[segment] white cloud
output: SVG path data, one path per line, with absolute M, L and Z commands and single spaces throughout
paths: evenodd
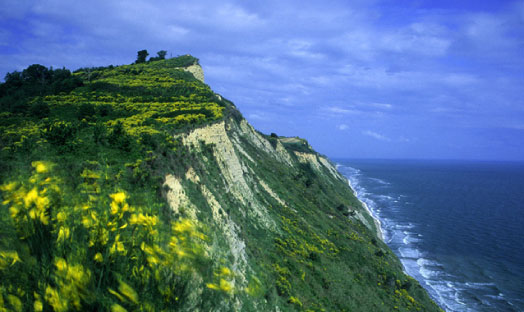
M 337 126 L 338 129 L 342 131 L 346 130 L 350 127 L 349 126 L 345 124 L 341 124 Z
M 336 106 L 329 106 L 331 107 L 327 107 L 325 110 L 331 113 L 337 114 L 341 114 L 345 115 L 350 114 L 359 114 L 362 112 L 357 110 L 346 108 L 344 108 Z
M 391 141 L 391 139 L 383 135 L 373 131 L 367 130 L 363 131 L 362 132 L 363 135 L 369 136 L 375 139 L 382 141 L 387 141 L 387 142 Z
M 378 108 L 380 109 L 384 109 L 388 110 L 392 108 L 393 106 L 391 104 L 385 103 L 369 103 L 368 105 L 372 107 Z

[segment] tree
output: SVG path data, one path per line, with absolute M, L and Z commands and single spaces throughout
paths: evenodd
M 50 79 L 51 77 L 51 72 L 45 67 L 41 65 L 37 64 L 33 64 L 23 70 L 21 77 L 25 82 L 31 83 L 38 82 L 42 85 L 46 84 Z
M 157 52 L 158 57 L 156 58 L 159 60 L 164 60 L 167 53 L 167 51 L 165 50 L 161 50 Z
M 149 60 L 150 62 L 155 61 L 164 60 L 167 53 L 167 51 L 163 50 L 157 52 L 157 57 L 151 57 Z
M 147 62 L 146 61 L 146 59 L 149 54 L 147 51 L 148 50 L 141 50 L 137 52 L 137 58 L 135 62 L 136 64 L 141 63 Z

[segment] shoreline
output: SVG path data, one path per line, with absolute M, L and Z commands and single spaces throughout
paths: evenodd
M 348 183 L 348 185 L 352 191 L 354 195 L 361 204 L 372 218 L 376 229 L 376 233 L 379 239 L 381 239 L 384 243 L 384 233 L 382 227 L 381 221 L 376 217 L 366 203 L 358 197 L 358 193 L 357 192 L 352 185 L 350 179 L 345 177 Z

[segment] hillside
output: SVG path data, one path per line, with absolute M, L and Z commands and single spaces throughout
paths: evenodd
M 197 58 L 187 56 L 129 65 L 81 69 L 71 74 L 67 69 L 53 70 L 34 64 L 22 72 L 8 74 L 0 89 L 0 176 L 2 203 L 0 217 L 0 309 L 45 311 L 94 310 L 133 311 L 440 311 L 422 287 L 413 279 L 403 273 L 401 264 L 387 246 L 377 237 L 375 224 L 331 162 L 317 153 L 302 139 L 263 135 L 252 128 L 232 103 L 214 92 L 205 83 Z

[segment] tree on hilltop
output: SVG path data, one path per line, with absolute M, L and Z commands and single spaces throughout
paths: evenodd
M 165 57 L 167 53 L 167 51 L 163 50 L 161 50 L 157 52 L 157 57 L 152 57 L 148 60 L 151 62 L 152 61 L 165 60 Z
M 157 52 L 158 57 L 157 58 L 161 60 L 164 60 L 167 53 L 167 51 L 165 50 L 161 50 Z
M 146 59 L 149 54 L 147 51 L 148 50 L 141 50 L 137 52 L 137 58 L 135 62 L 136 64 L 141 63 L 145 63 L 146 61 Z

